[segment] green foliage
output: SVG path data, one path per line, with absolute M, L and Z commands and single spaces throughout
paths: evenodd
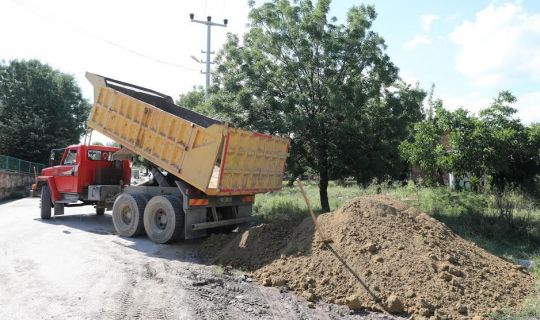
M 444 157 L 444 147 L 441 138 L 443 134 L 442 130 L 434 123 L 430 121 L 418 122 L 414 127 L 414 140 L 404 140 L 400 146 L 400 151 L 403 157 L 409 162 L 418 166 L 426 172 L 428 173 L 427 180 L 428 185 L 442 184 L 442 172 L 441 167 L 443 167 L 441 161 Z
M 133 158 L 133 166 L 138 167 L 143 167 L 147 169 L 147 170 L 153 167 L 155 167 L 157 166 L 150 161 L 140 156 L 136 156 L 134 157 Z
M 330 0 L 317 1 L 315 5 L 310 1 L 274 0 L 252 8 L 249 16 L 250 28 L 242 40 L 231 34 L 217 58 L 218 65 L 209 103 L 213 110 L 218 110 L 234 125 L 260 131 L 292 137 L 289 164 L 293 177 L 310 169 L 320 176 L 320 200 L 323 211 L 328 211 L 327 186 L 329 179 L 355 176 L 359 182 L 368 183 L 373 177 L 396 176 L 404 169 L 398 150 L 399 143 L 407 136 L 409 127 L 421 118 L 421 104 L 425 94 L 422 90 L 405 85 L 399 81 L 398 70 L 385 52 L 386 46 L 383 39 L 370 29 L 377 15 L 372 6 L 354 6 L 348 12 L 345 24 L 337 24 L 335 18 L 328 17 Z
M 43 163 L 47 163 L 50 149 L 78 143 L 83 131 L 89 108 L 88 104 L 82 97 L 80 89 L 71 75 L 64 74 L 35 60 L 27 61 L 12 61 L 6 64 L 0 62 L 0 153 L 24 159 Z
M 540 157 L 538 152 L 540 144 L 538 125 L 524 126 L 519 119 L 513 118 L 517 110 L 512 106 L 517 100 L 508 92 L 503 90 L 488 108 L 482 109 L 477 117 L 462 109 L 458 109 L 452 112 L 447 111 L 441 105 L 436 107 L 434 119 L 428 119 L 415 125 L 412 137 L 401 144 L 400 149 L 402 156 L 410 163 L 418 166 L 430 174 L 431 178 L 430 182 L 437 181 L 433 177 L 445 170 L 459 176 L 468 176 L 480 188 L 480 179 L 485 176 L 489 177 L 489 181 L 493 187 L 500 189 L 515 185 L 530 191 L 535 190 L 535 177 L 540 171 Z
M 193 87 L 193 89 L 184 94 L 181 94 L 176 102 L 176 104 L 180 106 L 194 111 L 213 118 L 220 118 L 219 114 L 214 111 L 211 107 L 205 100 L 205 94 L 204 89 L 201 85 L 196 87 Z

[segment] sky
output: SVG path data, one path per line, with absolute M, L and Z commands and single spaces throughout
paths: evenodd
M 197 85 L 204 85 L 203 66 L 192 59 L 191 54 L 204 61 L 201 50 L 206 48 L 206 26 L 190 22 L 189 14 L 194 12 L 196 20 L 211 16 L 213 21 L 220 22 L 227 18 L 229 22 L 226 28 L 218 27 L 212 28 L 212 50 L 219 50 L 225 41 L 227 32 L 241 35 L 247 30 L 249 8 L 245 0 L 205 0 L 195 1 L 159 0 L 153 1 L 123 0 L 111 1 L 99 0 L 85 1 L 63 0 L 0 0 L 0 60 L 25 59 L 38 59 L 61 71 L 74 75 L 82 90 L 84 97 L 93 102 L 93 89 L 83 75 L 87 71 L 157 90 L 175 98 Z M 501 0 L 485 1 L 456 0 L 450 1 L 406 0 L 370 0 L 362 1 L 341 0 L 332 2 L 330 15 L 338 17 L 338 22 L 345 22 L 348 9 L 355 5 L 373 4 L 378 14 L 372 29 L 386 40 L 388 54 L 400 70 L 400 75 L 406 82 L 419 85 L 427 91 L 435 83 L 435 97 L 443 100 L 445 107 L 452 109 L 463 107 L 473 112 L 488 106 L 501 90 L 510 90 L 517 98 L 518 115 L 525 123 L 540 122 L 540 1 L 505 1 Z M 100 135 L 94 135 L 93 141 L 108 141 Z

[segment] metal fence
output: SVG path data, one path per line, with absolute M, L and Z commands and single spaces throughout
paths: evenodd
M 27 161 L 4 155 L 0 155 L 0 170 L 22 173 L 27 174 L 40 174 L 42 169 L 46 167 L 46 165 L 38 163 L 32 162 Z

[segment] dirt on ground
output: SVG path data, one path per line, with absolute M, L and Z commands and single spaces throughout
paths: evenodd
M 352 199 L 334 213 L 322 214 L 317 218 L 324 237 L 332 240 L 326 245 L 314 231 L 313 222 L 308 218 L 298 224 L 286 221 L 260 225 L 242 233 L 211 236 L 201 246 L 201 254 L 206 256 L 211 262 L 251 271 L 254 278 L 264 285 L 288 288 L 310 301 L 343 304 L 354 310 L 372 310 L 398 314 L 409 314 L 416 318 L 433 317 L 438 319 L 483 318 L 495 311 L 505 309 L 517 309 L 527 296 L 534 292 L 534 279 L 524 268 L 495 256 L 485 250 L 453 233 L 446 225 L 417 210 L 389 197 L 381 196 L 370 196 Z
M 323 303 L 312 304 L 283 288 L 261 286 L 250 277 L 238 272 L 202 263 L 194 254 L 202 240 L 163 245 L 154 243 L 146 237 L 125 238 L 115 235 L 110 213 L 98 217 L 91 206 L 66 208 L 66 214 L 46 220 L 39 219 L 39 198 L 28 198 L 19 200 L 0 202 L 0 291 L 0 319 L 34 320 L 69 319 L 93 320 L 134 319 L 220 320 L 224 319 L 245 320 L 282 320 L 312 319 L 317 320 L 365 320 L 400 319 L 375 312 L 352 312 L 346 306 Z

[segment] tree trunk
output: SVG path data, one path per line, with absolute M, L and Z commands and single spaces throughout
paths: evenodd
M 323 212 L 329 212 L 330 210 L 327 188 L 328 188 L 329 176 L 328 150 L 327 143 L 321 143 L 319 146 L 318 162 L 319 184 L 319 191 L 321 208 Z M 322 133 L 325 130 L 321 130 Z
M 327 189 L 329 180 L 328 167 L 328 161 L 325 149 L 321 154 L 319 172 L 319 190 L 321 207 L 323 212 L 329 212 L 330 210 Z
M 295 179 L 296 181 L 296 176 L 295 176 L 291 174 L 291 175 L 288 180 L 287 185 L 289 187 L 293 187 L 294 185 Z
M 440 186 L 444 186 L 444 179 L 442 170 L 439 168 L 436 169 L 437 175 L 436 173 L 437 177 L 437 182 Z
M 320 173 L 319 188 L 321 207 L 323 212 L 328 212 L 331 210 L 330 209 L 327 190 L 328 184 L 328 176 L 327 169 L 325 173 L 321 172 Z

